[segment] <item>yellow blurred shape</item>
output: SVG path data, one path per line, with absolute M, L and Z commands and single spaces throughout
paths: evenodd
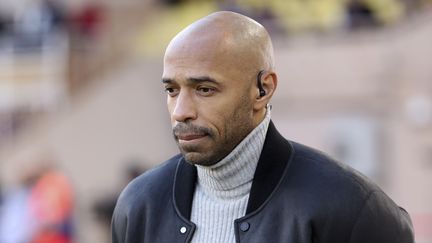
M 282 0 L 273 0 L 269 1 L 269 5 L 279 19 L 286 30 L 290 32 L 296 32 L 306 30 L 314 29 L 327 30 L 340 25 L 344 19 L 344 13 L 345 1 L 341 0 L 288 0 L 290 1 Z
M 217 10 L 217 6 L 214 2 L 206 1 L 200 1 L 198 2 L 189 2 L 177 7 L 161 10 L 154 19 L 156 21 L 143 25 L 142 30 L 137 37 L 135 45 L 135 49 L 138 54 L 144 56 L 159 57 L 171 39 L 180 31 L 188 25 L 196 20 L 209 14 Z
M 345 7 L 342 1 L 338 0 L 323 0 L 319 1 L 310 1 L 310 13 L 314 18 L 314 24 L 318 29 L 323 30 L 328 30 L 341 25 L 343 23 L 345 14 Z
M 372 10 L 377 19 L 382 23 L 387 24 L 395 23 L 398 20 L 404 15 L 405 11 L 405 9 L 403 5 L 400 1 L 394 0 L 364 0 Z

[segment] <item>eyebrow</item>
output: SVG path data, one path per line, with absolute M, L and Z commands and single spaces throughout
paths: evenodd
M 192 77 L 187 79 L 187 82 L 195 84 L 206 82 L 214 83 L 215 84 L 219 84 L 219 82 L 215 79 L 208 76 L 202 76 L 198 77 Z M 167 84 L 175 83 L 176 81 L 172 79 L 168 78 L 164 78 L 160 81 L 162 81 L 162 83 Z

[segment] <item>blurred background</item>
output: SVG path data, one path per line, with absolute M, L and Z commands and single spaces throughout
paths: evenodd
M 178 152 L 171 133 L 161 80 L 163 51 L 170 39 L 180 30 L 195 20 L 217 10 L 234 10 L 258 20 L 269 30 L 274 42 L 279 84 L 273 103 L 273 121 L 287 138 L 316 147 L 349 164 L 373 179 L 400 205 L 410 212 L 414 224 L 417 243 L 432 243 L 432 120 L 432 1 L 424 0 L 212 0 L 122 0 L 0 0 L 0 243 L 36 242 L 43 243 L 78 242 L 104 243 L 110 241 L 109 230 L 110 217 L 118 194 L 131 178 L 158 164 Z

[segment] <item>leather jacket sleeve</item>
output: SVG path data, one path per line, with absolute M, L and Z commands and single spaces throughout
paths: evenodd
M 385 242 L 400 243 L 414 243 L 414 238 L 411 220 L 407 212 L 403 209 L 394 205 L 394 203 L 380 191 L 372 191 L 370 194 L 359 214 L 351 234 L 350 243 L 381 243 Z
M 126 237 L 127 220 L 125 217 L 126 214 L 122 212 L 119 212 L 125 209 L 122 201 L 120 196 L 113 214 L 112 223 L 111 225 L 112 243 L 122 243 L 126 242 L 125 236 Z

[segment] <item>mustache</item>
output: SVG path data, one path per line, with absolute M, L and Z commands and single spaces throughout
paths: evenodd
M 181 122 L 183 123 L 179 123 L 173 127 L 173 134 L 176 139 L 180 134 L 185 134 L 204 135 L 208 135 L 211 137 L 213 137 L 213 132 L 210 128 L 194 125 L 191 123 L 185 123 Z

